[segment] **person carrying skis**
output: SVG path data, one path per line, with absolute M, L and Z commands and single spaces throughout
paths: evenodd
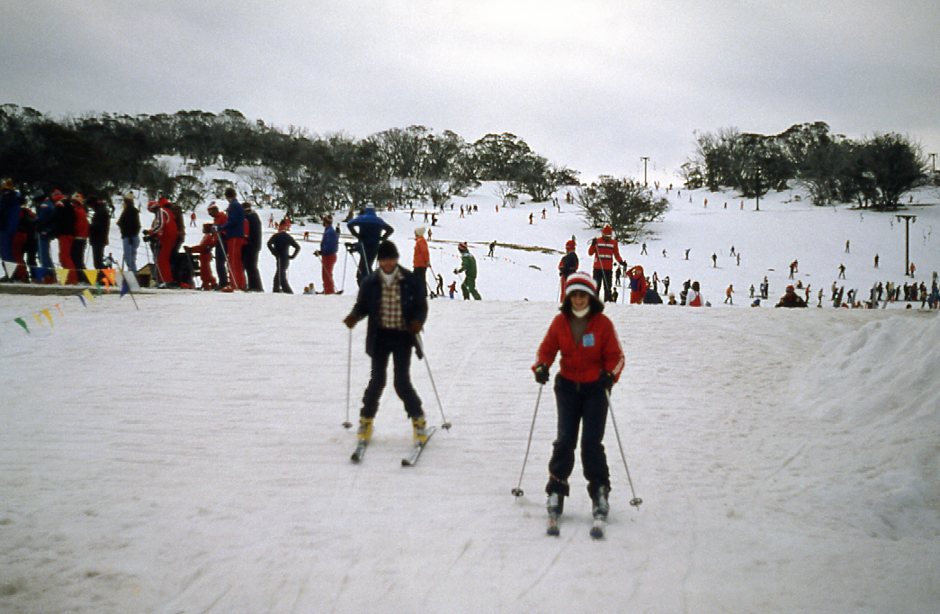
M 461 255 L 461 267 L 454 270 L 454 274 L 465 273 L 465 277 L 461 287 L 464 300 L 469 300 L 471 296 L 476 300 L 481 300 L 481 296 L 476 289 L 476 281 L 477 271 L 475 258 L 469 252 L 466 241 L 458 244 L 458 250 Z
M 560 300 L 563 301 L 565 297 L 564 292 L 565 282 L 569 276 L 578 270 L 579 260 L 576 251 L 576 242 L 572 239 L 566 242 L 565 247 L 566 253 L 560 260 L 558 266 L 560 278 L 561 296 Z
M 602 228 L 602 237 L 592 239 L 587 255 L 594 256 L 594 275 L 595 283 L 598 288 L 603 284 L 604 290 L 604 301 L 609 303 L 612 299 L 611 295 L 612 273 L 614 261 L 622 265 L 626 264 L 619 253 L 618 243 L 613 237 L 613 228 L 608 224 Z
M 424 444 L 429 436 L 421 400 L 411 382 L 410 371 L 412 348 L 416 349 L 418 359 L 423 357 L 417 338 L 427 317 L 428 309 L 427 300 L 415 275 L 399 265 L 399 253 L 394 243 L 385 240 L 376 251 L 379 268 L 363 279 L 353 308 L 343 321 L 350 330 L 362 319 L 367 318 L 366 353 L 371 359 L 371 378 L 364 392 L 357 435 L 360 442 L 367 442 L 371 438 L 379 401 L 386 382 L 389 357 L 393 359 L 395 391 L 403 402 L 405 410 L 412 422 L 414 442 Z
M 335 287 L 333 279 L 333 270 L 337 259 L 337 255 L 339 244 L 339 239 L 336 230 L 333 226 L 333 217 L 330 213 L 324 216 L 322 221 L 324 229 L 319 250 L 315 251 L 313 254 L 321 259 L 321 274 L 323 285 L 323 294 L 335 294 Z
M 286 218 L 278 224 L 278 232 L 272 235 L 267 242 L 268 249 L 276 259 L 276 271 L 273 282 L 273 292 L 277 293 L 282 292 L 292 294 L 292 289 L 289 284 L 287 272 L 289 267 L 290 261 L 296 257 L 300 251 L 300 246 L 289 233 L 290 223 Z
M 373 264 L 376 259 L 379 245 L 389 237 L 394 232 L 393 228 L 389 225 L 376 214 L 374 206 L 367 206 L 362 214 L 346 223 L 350 232 L 358 241 L 358 251 L 360 259 L 357 275 L 357 283 L 361 283 L 372 271 Z
M 573 470 L 579 429 L 581 433 L 581 463 L 595 518 L 605 518 L 609 509 L 608 498 L 610 490 L 609 470 L 603 442 L 611 388 L 617 382 L 624 367 L 625 357 L 614 325 L 603 313 L 604 305 L 597 297 L 597 287 L 592 277 L 585 272 L 576 272 L 568 277 L 565 289 L 565 298 L 538 348 L 536 362 L 532 367 L 536 382 L 543 385 L 549 382 L 549 370 L 557 354 L 561 354 L 558 373 L 554 382 L 557 411 L 557 433 L 549 466 L 549 478 L 545 488 L 548 512 L 555 519 L 563 512 L 564 498 L 570 494 L 569 477 Z

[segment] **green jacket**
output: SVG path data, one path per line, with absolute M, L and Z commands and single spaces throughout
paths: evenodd
M 467 279 L 475 279 L 477 272 L 476 262 L 474 257 L 468 252 L 462 253 L 461 268 L 456 272 L 465 272 Z

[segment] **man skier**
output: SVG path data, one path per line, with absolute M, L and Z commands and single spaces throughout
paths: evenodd
M 357 436 L 361 442 L 368 442 L 372 436 L 374 419 L 378 409 L 378 403 L 386 383 L 389 356 L 393 359 L 395 391 L 403 402 L 406 413 L 412 422 L 414 442 L 422 444 L 427 441 L 428 433 L 421 400 L 410 381 L 410 367 L 412 348 L 416 348 L 418 358 L 423 357 L 416 339 L 427 317 L 428 304 L 416 276 L 398 264 L 399 254 L 394 242 L 384 241 L 376 251 L 379 269 L 362 279 L 356 301 L 351 311 L 343 321 L 350 330 L 362 319 L 367 318 L 366 353 L 371 359 L 371 378 L 364 392 Z
M 471 296 L 476 300 L 481 300 L 481 296 L 476 289 L 475 283 L 476 283 L 477 270 L 475 258 L 469 253 L 467 243 L 462 241 L 458 246 L 458 250 L 461 254 L 461 267 L 454 270 L 454 274 L 465 273 L 465 278 L 461 286 L 461 288 L 464 300 L 469 300 Z
M 602 237 L 593 239 L 588 250 L 588 255 L 594 256 L 593 276 L 598 290 L 603 283 L 604 291 L 604 302 L 612 301 L 611 295 L 612 273 L 614 260 L 621 265 L 625 264 L 619 253 L 618 243 L 613 237 L 613 229 L 608 223 L 602 228 Z

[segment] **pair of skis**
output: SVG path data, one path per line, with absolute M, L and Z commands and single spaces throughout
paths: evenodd
M 437 429 L 437 427 L 429 427 L 427 433 L 427 439 L 423 442 L 415 442 L 407 455 L 401 458 L 401 465 L 404 467 L 412 467 L 416 465 L 424 449 Z M 363 460 L 368 444 L 368 440 L 358 441 L 355 449 L 351 456 L 351 461 L 357 464 Z
M 598 540 L 604 539 L 606 532 L 607 521 L 606 516 L 595 515 L 589 534 L 593 539 Z M 549 512 L 546 535 L 555 537 L 560 536 L 560 529 L 559 525 L 560 515 Z

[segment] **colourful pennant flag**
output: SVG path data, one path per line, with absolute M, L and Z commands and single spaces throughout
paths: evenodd
M 50 327 L 54 328 L 54 325 L 51 313 L 49 309 L 45 309 L 41 311 L 42 315 L 44 315 L 48 321 L 50 325 Z
M 14 321 L 18 324 L 24 329 L 27 334 L 31 334 L 25 321 L 20 317 L 14 319 Z
M 85 276 L 89 283 L 93 286 L 97 284 L 97 270 L 93 269 L 85 269 L 83 272 Z
M 87 299 L 91 301 L 95 300 L 93 295 L 91 291 L 89 289 L 85 289 L 82 293 L 83 296 Z
M 33 314 L 33 316 L 36 321 L 37 325 L 41 325 L 42 324 L 41 313 L 37 312 Z
M 112 267 L 107 269 L 103 269 L 103 278 L 105 285 L 110 287 L 115 285 L 115 271 Z
M 68 279 L 69 271 L 66 269 L 57 268 L 55 271 L 57 280 L 60 285 L 65 285 Z
M 87 310 L 87 304 L 85 299 L 83 295 L 78 295 L 78 297 L 84 308 L 85 307 Z
M 64 313 L 62 311 L 60 304 L 56 304 L 54 305 L 58 312 L 60 316 L 60 317 L 64 317 Z

